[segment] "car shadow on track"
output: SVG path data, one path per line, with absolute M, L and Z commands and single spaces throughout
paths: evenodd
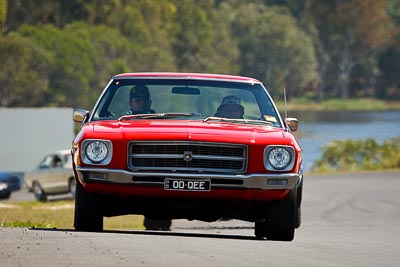
M 261 239 L 254 236 L 247 236 L 232 234 L 208 233 L 203 233 L 187 232 L 188 230 L 184 232 L 173 230 L 175 231 L 160 231 L 138 230 L 127 231 L 123 230 L 105 230 L 101 232 L 87 232 L 77 231 L 73 229 L 43 228 L 29 228 L 29 230 L 36 231 L 49 231 L 68 232 L 85 233 L 108 234 L 121 234 L 138 235 L 161 236 L 165 236 L 188 237 L 204 238 L 215 239 L 223 239 L 246 240 L 263 241 L 267 239 Z M 224 228 L 225 231 L 228 228 Z

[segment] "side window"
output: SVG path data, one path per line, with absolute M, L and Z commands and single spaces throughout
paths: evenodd
M 53 162 L 53 158 L 52 155 L 49 155 L 45 157 L 39 165 L 39 168 L 42 169 L 47 169 L 51 167 Z
M 62 159 L 57 155 L 54 155 L 53 160 L 53 162 L 52 167 L 55 168 L 61 168 L 63 165 Z

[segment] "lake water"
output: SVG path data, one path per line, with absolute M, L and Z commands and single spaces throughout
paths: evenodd
M 335 140 L 350 139 L 362 139 L 373 138 L 380 142 L 395 137 L 400 136 L 400 111 L 364 112 L 297 112 L 293 111 L 288 113 L 288 117 L 295 117 L 299 119 L 299 129 L 295 134 L 303 149 L 303 153 L 304 167 L 305 171 L 310 170 L 314 162 L 322 156 L 322 147 L 331 141 Z

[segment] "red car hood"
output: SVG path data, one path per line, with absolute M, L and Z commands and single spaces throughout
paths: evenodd
M 281 128 L 277 128 L 266 126 L 243 124 L 234 123 L 206 122 L 195 120 L 130 120 L 126 121 L 106 121 L 92 122 L 85 125 L 84 134 L 84 138 L 90 138 L 115 140 L 161 140 L 165 141 L 170 140 L 211 142 L 222 142 L 248 144 L 264 143 L 293 144 L 292 135 Z

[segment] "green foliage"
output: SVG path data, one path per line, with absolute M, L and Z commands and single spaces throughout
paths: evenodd
M 176 42 L 174 44 L 174 51 L 175 55 L 180 55 L 177 64 L 178 68 L 184 70 L 189 70 L 200 71 L 202 61 L 201 52 L 204 46 L 209 46 L 215 36 L 212 30 L 213 26 L 207 15 L 207 10 L 203 8 L 192 8 L 196 0 L 191 0 L 187 1 L 182 1 L 180 5 L 177 6 L 176 22 L 178 27 L 176 32 L 177 36 Z
M 21 106 L 23 107 L 36 106 L 40 105 L 39 98 L 46 98 L 46 87 L 47 79 L 42 79 L 41 75 L 46 71 L 45 66 L 48 59 L 43 51 L 33 45 L 30 41 L 15 34 L 11 34 L 5 37 L 0 36 L 0 106 Z
M 400 24 L 400 1 L 398 0 L 392 0 L 388 1 L 388 7 L 387 11 L 390 16 L 394 21 L 397 25 Z
M 136 55 L 128 39 L 121 35 L 119 31 L 103 26 L 92 27 L 83 22 L 70 24 L 62 30 L 49 24 L 42 27 L 32 26 L 24 26 L 20 28 L 20 35 L 26 40 L 30 42 L 41 51 L 46 51 L 44 54 L 47 61 L 44 62 L 46 72 L 42 73 L 41 78 L 47 81 L 47 98 L 43 99 L 42 105 L 59 106 L 69 106 L 74 107 L 79 106 L 89 108 L 95 101 L 104 85 L 111 76 L 118 72 L 123 72 L 129 69 L 130 62 L 135 62 Z M 34 72 L 40 70 L 36 67 L 31 65 L 31 70 Z
M 385 106 L 383 102 L 375 99 L 349 99 L 345 100 L 337 99 L 329 99 L 331 100 L 324 101 L 322 104 L 322 109 L 325 110 L 380 110 L 384 109 L 384 105 Z
M 352 171 L 367 170 L 390 169 L 400 168 L 400 137 L 396 137 L 385 141 L 380 145 L 375 139 L 357 140 L 340 140 L 334 141 L 323 147 L 323 156 L 317 161 L 313 167 L 313 171 L 325 172 L 326 171 Z
M 0 29 L 4 27 L 6 21 L 7 13 L 7 0 L 0 0 Z
M 241 74 L 245 75 L 254 76 L 270 85 L 270 89 L 280 92 L 284 87 L 294 89 L 305 86 L 317 78 L 316 68 L 317 62 L 312 42 L 310 37 L 298 27 L 295 20 L 285 8 L 268 8 L 263 5 L 248 4 L 242 5 L 233 24 L 233 30 L 235 35 L 238 40 L 240 52 L 240 60 L 242 63 Z
M 40 223 L 39 222 L 37 223 L 32 222 L 29 220 L 25 221 L 21 221 L 5 222 L 0 223 L 0 226 L 3 227 L 19 227 L 23 228 L 27 227 L 40 228 L 53 228 L 52 225 L 48 224 L 44 222 Z
M 303 110 L 308 111 L 334 111 L 338 110 L 357 111 L 368 111 L 391 110 L 400 110 L 400 102 L 379 100 L 375 99 L 366 98 L 362 99 L 332 99 L 324 101 L 317 102 L 311 98 L 303 97 L 298 97 L 292 98 L 287 102 L 287 109 L 290 111 L 299 111 Z M 284 101 L 276 101 L 279 110 L 284 110 Z
M 100 5 L 95 1 L 88 1 L 84 4 L 88 14 L 88 19 L 90 25 L 105 25 L 111 28 L 119 30 L 120 32 L 129 42 L 136 55 L 135 59 L 130 61 L 130 71 L 137 71 L 162 70 L 164 71 L 176 69 L 175 63 L 175 59 L 172 52 L 172 41 L 174 36 L 171 33 L 175 28 L 174 18 L 176 10 L 176 6 L 169 1 L 126 0 L 128 1 L 113 0 Z
M 94 0 L 44 1 L 30 0 L 0 0 L 0 25 L 2 32 L 0 39 L 0 105 L 7 107 L 68 106 L 90 108 L 107 81 L 112 75 L 122 72 L 153 71 L 188 71 L 248 75 L 264 81 L 273 94 L 280 96 L 281 89 L 286 86 L 288 96 L 307 96 L 321 100 L 334 97 L 377 97 L 389 99 L 399 99 L 400 78 L 398 74 L 400 67 L 400 34 L 396 28 L 400 24 L 399 0 L 302 1 L 254 0 L 245 1 L 233 0 L 117 0 L 102 1 Z
M 314 22 L 318 29 L 318 37 L 321 48 L 320 61 L 323 65 L 320 69 L 320 74 L 324 84 L 322 90 L 329 89 L 330 96 L 345 98 L 355 96 L 357 89 L 361 91 L 367 87 L 372 87 L 376 90 L 386 91 L 387 88 L 380 88 L 375 79 L 381 78 L 379 74 L 376 58 L 378 54 L 388 46 L 392 41 L 395 26 L 387 13 L 388 1 L 384 0 L 353 0 L 349 1 L 317 1 L 311 6 L 308 11 L 311 15 Z M 355 73 L 355 68 L 361 65 L 365 70 L 361 75 Z
M 36 201 L 12 203 L 14 202 L 8 202 L 3 205 L 0 202 L 0 227 L 24 227 L 47 228 L 72 229 L 73 225 L 74 204 L 73 200 L 61 200 L 44 203 Z M 106 230 L 137 229 L 143 230 L 143 216 L 135 215 L 128 215 L 126 216 L 121 216 L 108 218 L 104 218 L 104 227 Z

